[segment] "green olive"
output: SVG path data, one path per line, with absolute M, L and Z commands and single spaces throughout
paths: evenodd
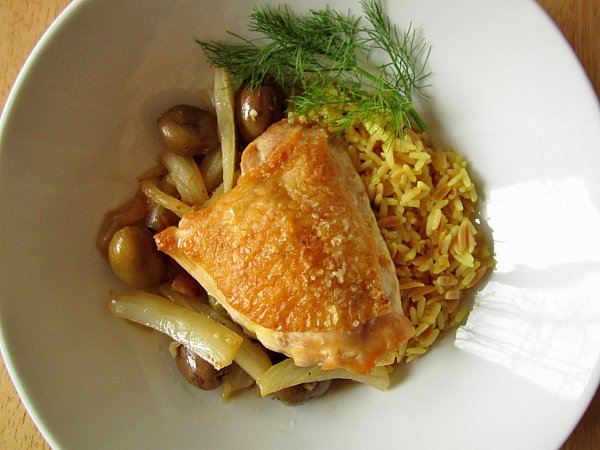
M 213 115 L 206 111 L 189 105 L 176 105 L 163 113 L 159 118 L 157 122 L 160 135 L 168 150 L 183 156 L 190 156 L 206 154 L 219 144 L 219 140 L 217 120 Z
M 161 281 L 166 271 L 166 264 L 164 255 L 157 250 L 152 233 L 147 229 L 137 226 L 126 226 L 115 233 L 110 242 L 108 252 L 108 258 L 113 271 L 125 284 L 137 288 L 146 288 Z
M 227 367 L 220 370 L 215 369 L 212 365 L 195 354 L 187 346 L 181 345 L 177 349 L 177 353 L 175 358 L 177 366 L 184 378 L 191 384 L 203 390 L 212 390 L 219 386 L 222 382 L 224 377 L 227 373 L 228 369 Z
M 323 381 L 310 383 L 288 387 L 274 393 L 277 398 L 287 405 L 290 406 L 301 404 L 307 401 L 322 395 L 330 388 L 332 381 L 330 380 L 325 380 Z
M 280 89 L 274 84 L 267 83 L 254 90 L 250 90 L 246 85 L 241 88 L 237 95 L 235 109 L 236 117 L 235 117 L 238 130 L 243 141 L 247 143 L 251 142 L 265 132 L 270 125 L 282 118 L 283 114 L 283 95 Z

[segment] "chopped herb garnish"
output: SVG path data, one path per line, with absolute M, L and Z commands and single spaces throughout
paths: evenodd
M 356 17 L 351 13 L 344 14 L 327 7 L 322 10 L 311 10 L 303 15 L 294 12 L 286 6 L 272 7 L 267 6 L 255 7 L 250 15 L 249 30 L 259 36 L 247 39 L 236 33 L 230 33 L 238 41 L 234 43 L 219 41 L 197 41 L 203 48 L 212 66 L 225 68 L 232 74 L 237 87 L 246 81 L 251 88 L 256 88 L 266 80 L 274 80 L 291 93 L 288 100 L 294 115 L 309 115 L 326 106 L 338 112 L 334 117 L 320 118 L 322 125 L 335 124 L 340 133 L 358 122 L 386 123 L 394 135 L 401 134 L 403 129 L 413 123 L 424 130 L 426 125 L 413 107 L 413 90 L 421 88 L 421 83 L 428 74 L 425 69 L 430 46 L 416 36 L 416 30 L 411 27 L 400 33 L 384 14 L 379 0 L 361 0 L 361 5 L 365 18 Z M 380 64 L 373 61 L 382 51 L 386 54 L 386 61 Z

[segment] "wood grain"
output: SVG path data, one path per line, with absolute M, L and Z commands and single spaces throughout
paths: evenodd
M 48 26 L 68 4 L 69 0 L 0 0 L 0 100 L 3 105 L 19 71 L 27 56 Z M 600 0 L 538 0 L 559 27 L 570 43 L 591 80 L 597 94 L 600 94 Z M 0 449 L 46 449 L 50 448 L 33 423 L 16 393 L 7 373 L 4 363 L 0 360 Z M 599 391 L 579 424 L 562 448 L 564 450 L 584 450 L 600 448 L 600 391 Z

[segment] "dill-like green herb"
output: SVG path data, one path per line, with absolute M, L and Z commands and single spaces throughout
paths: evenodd
M 286 6 L 272 7 L 255 7 L 250 15 L 249 30 L 259 36 L 252 39 L 229 33 L 237 39 L 236 43 L 197 40 L 204 50 L 211 65 L 225 68 L 232 74 L 237 85 L 247 82 L 252 90 L 271 78 L 285 88 L 294 90 L 288 100 L 295 115 L 309 115 L 325 106 L 336 110 L 338 114 L 327 119 L 327 124 L 335 123 L 339 131 L 344 131 L 358 121 L 388 123 L 394 135 L 401 134 L 405 126 L 410 126 L 411 120 L 424 130 L 425 125 L 413 106 L 412 93 L 427 75 L 424 68 L 430 48 L 421 40 L 417 39 L 415 31 L 412 27 L 400 34 L 384 13 L 379 0 L 360 0 L 365 19 L 326 8 L 322 10 L 311 10 L 303 16 L 294 12 Z M 381 52 L 387 54 L 387 61 L 381 64 L 374 63 L 373 56 Z

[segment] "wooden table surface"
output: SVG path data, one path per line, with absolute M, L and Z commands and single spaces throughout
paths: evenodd
M 3 105 L 19 71 L 30 51 L 53 20 L 68 4 L 70 0 L 0 0 L 0 101 Z M 574 49 L 593 83 L 596 93 L 600 95 L 600 0 L 538 0 L 554 20 Z M 14 389 L 3 363 L 0 359 L 0 448 L 6 449 L 27 448 L 50 448 L 29 417 Z M 600 449 L 600 390 L 579 424 L 565 444 L 562 450 L 577 450 Z

